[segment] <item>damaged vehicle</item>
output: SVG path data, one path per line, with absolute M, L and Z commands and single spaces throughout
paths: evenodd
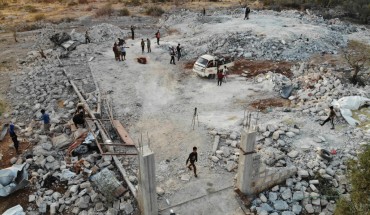
M 225 66 L 228 68 L 234 66 L 234 59 L 231 57 L 227 57 L 215 56 L 207 54 L 205 55 L 200 56 L 194 64 L 193 68 L 193 72 L 202 77 L 213 78 L 215 78 L 218 70 L 223 68 Z

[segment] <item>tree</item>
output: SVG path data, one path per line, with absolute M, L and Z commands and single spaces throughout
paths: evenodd
M 343 50 L 343 55 L 348 64 L 354 69 L 354 73 L 352 77 L 352 80 L 355 84 L 357 81 L 357 77 L 360 71 L 365 68 L 366 65 L 370 63 L 370 46 L 366 44 L 354 40 L 350 40 L 346 49 Z
M 351 202 L 343 198 L 338 201 L 336 209 L 334 215 L 370 215 L 370 147 L 367 146 L 364 152 L 359 155 L 358 160 L 353 160 L 349 161 L 348 166 L 348 173 L 350 181 L 352 188 L 350 194 Z

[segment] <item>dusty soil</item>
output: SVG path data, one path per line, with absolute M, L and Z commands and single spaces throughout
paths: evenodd
M 275 107 L 289 107 L 290 103 L 290 101 L 286 99 L 280 98 L 271 98 L 269 99 L 265 99 L 257 100 L 253 102 L 250 104 L 251 106 L 252 107 L 263 112 L 267 112 L 268 110 L 269 109 Z
M 12 166 L 11 162 L 10 161 L 11 158 L 19 156 L 20 155 L 17 155 L 13 146 L 13 143 L 9 135 L 6 135 L 6 136 L 2 142 L 0 142 L 0 154 L 2 154 L 2 158 L 0 161 L 0 169 L 6 168 Z M 23 141 L 22 142 L 20 137 L 18 137 L 19 145 L 19 153 L 21 154 L 27 150 L 30 146 L 28 142 Z
M 278 62 L 270 61 L 250 60 L 242 59 L 236 61 L 234 66 L 229 69 L 231 70 L 229 70 L 231 74 L 241 74 L 247 72 L 246 78 L 251 78 L 256 76 L 260 74 L 264 74 L 269 72 L 269 71 L 282 74 L 288 77 L 292 77 L 291 67 L 294 65 L 294 62 Z
M 6 210 L 19 204 L 24 208 L 26 208 L 32 204 L 29 204 L 28 201 L 28 196 L 32 194 L 35 190 L 32 186 L 27 186 L 26 188 L 19 190 L 13 193 L 7 197 L 0 197 L 0 203 L 1 201 L 0 208 L 0 213 L 4 213 Z

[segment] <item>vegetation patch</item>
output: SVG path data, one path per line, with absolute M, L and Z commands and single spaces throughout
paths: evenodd
M 33 17 L 33 21 L 41 21 L 45 19 L 46 18 L 45 14 L 41 13 L 37 14 L 36 13 Z
M 160 16 L 165 12 L 161 7 L 157 6 L 150 6 L 152 7 L 148 7 L 145 11 L 146 14 L 152 16 Z
M 121 8 L 123 9 L 119 10 L 119 15 L 122 16 L 129 16 L 130 14 L 129 10 L 126 8 Z
M 97 16 L 95 17 L 105 16 L 109 16 L 114 12 L 111 4 L 107 4 L 97 10 L 95 14 Z

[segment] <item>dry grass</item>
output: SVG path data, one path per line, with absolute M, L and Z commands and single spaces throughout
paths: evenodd
M 119 10 L 119 15 L 122 16 L 129 16 L 130 15 L 130 11 L 126 8 L 121 8 L 123 9 Z
M 161 8 L 163 7 L 155 6 L 150 6 L 152 7 L 148 7 L 145 11 L 145 14 L 152 16 L 161 16 L 165 11 Z
M 37 13 L 39 14 L 35 14 L 33 17 L 33 21 L 37 21 L 35 22 L 40 21 L 41 21 L 45 19 L 46 18 L 45 14 L 41 13 Z
M 95 12 L 95 16 L 97 17 L 106 16 L 110 16 L 114 11 L 112 7 L 112 4 L 109 3 L 100 8 Z

